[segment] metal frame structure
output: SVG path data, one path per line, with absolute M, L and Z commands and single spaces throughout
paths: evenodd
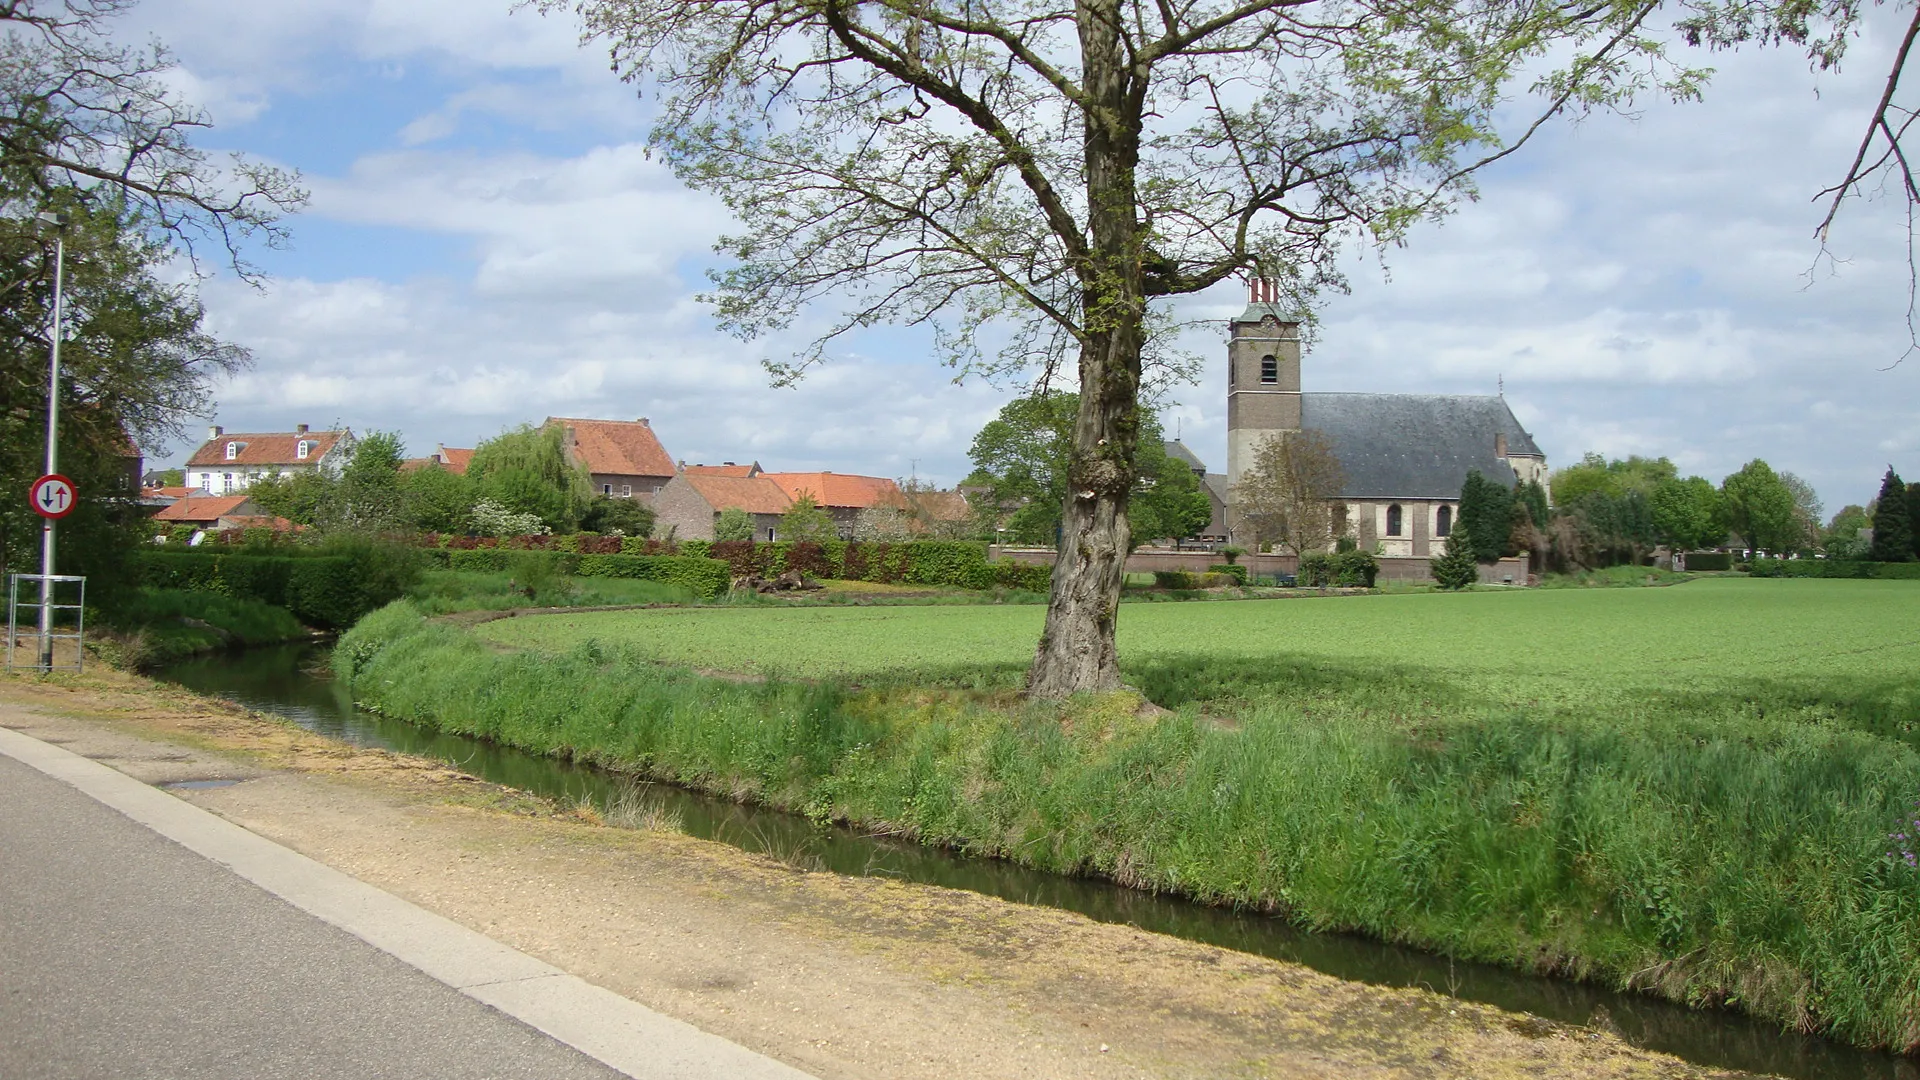
M 83 668 L 85 576 L 13 573 L 9 577 L 6 665 L 7 670 L 60 671 L 80 672 Z M 71 663 L 56 663 L 62 642 L 71 642 Z M 22 583 L 37 587 L 35 597 L 22 603 Z M 71 603 L 60 602 L 63 585 L 73 585 Z M 30 621 L 23 626 L 20 616 L 23 610 L 30 612 Z M 70 619 L 62 620 L 62 612 L 71 612 Z M 28 653 L 24 663 L 20 654 L 24 649 Z

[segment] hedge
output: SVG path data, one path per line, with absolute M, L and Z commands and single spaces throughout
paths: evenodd
M 359 560 L 349 555 L 291 554 L 268 555 L 200 550 L 174 551 L 141 551 L 134 556 L 134 566 L 141 584 L 151 587 L 203 591 L 258 601 L 286 609 L 304 623 L 325 629 L 345 629 L 369 612 L 397 598 L 390 587 L 373 584 Z
M 1683 555 L 1685 568 L 1688 572 L 1726 571 L 1732 569 L 1732 555 L 1726 552 L 1688 552 Z
M 734 576 L 749 575 L 774 577 L 788 570 L 798 570 L 816 577 L 884 583 L 986 589 L 1000 582 L 1001 573 L 986 561 L 986 544 L 967 541 L 910 541 L 894 543 L 835 540 L 823 543 L 789 542 L 720 541 L 705 545 L 707 554 L 728 564 Z M 683 551 L 693 553 L 696 541 L 680 545 Z M 1008 572 L 1022 581 L 1018 572 Z
M 578 557 L 578 575 L 585 577 L 623 578 L 650 580 L 681 587 L 702 598 L 713 599 L 727 592 L 732 576 L 729 564 L 717 559 L 678 555 L 587 554 Z
M 1920 562 L 1875 562 L 1855 560 L 1805 559 L 1762 559 L 1753 560 L 1748 571 L 1752 577 L 1877 579 L 1888 580 L 1920 580 Z M 1693 560 L 1689 557 L 1689 569 L 1693 568 Z
M 1347 587 L 1373 587 L 1379 568 L 1376 558 L 1368 552 L 1354 550 L 1335 553 L 1315 553 L 1304 556 L 1299 562 L 1298 579 L 1300 585 L 1314 587 L 1338 586 Z
M 1002 588 L 1027 592 L 1046 593 L 1050 591 L 1052 575 L 1052 566 L 1044 564 L 1030 564 L 1004 559 L 992 564 L 994 584 Z

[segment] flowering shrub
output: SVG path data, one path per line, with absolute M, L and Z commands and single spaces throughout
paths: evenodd
M 1906 831 L 1892 833 L 1889 838 L 1896 842 L 1896 850 L 1888 852 L 1888 857 L 1911 868 L 1920 868 L 1920 856 L 1916 856 L 1916 848 L 1920 848 L 1920 802 L 1915 802 L 1914 818 L 1902 826 Z

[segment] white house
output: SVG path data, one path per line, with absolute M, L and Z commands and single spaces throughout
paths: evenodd
M 187 485 L 214 495 L 226 495 L 245 490 L 253 481 L 267 477 L 295 475 L 302 472 L 323 471 L 336 476 L 352 452 L 356 440 L 350 430 L 312 431 L 303 423 L 290 433 L 229 433 L 219 426 L 210 427 L 207 441 L 190 457 L 185 468 Z

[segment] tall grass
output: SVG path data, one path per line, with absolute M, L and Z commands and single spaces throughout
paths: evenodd
M 608 606 L 642 604 L 693 604 L 697 599 L 687 590 L 660 582 L 638 579 L 569 577 L 541 564 L 529 563 L 536 571 L 517 577 L 505 572 L 430 570 L 408 589 L 405 597 L 425 613 L 438 615 L 462 611 L 504 610 L 533 606 Z
M 99 624 L 107 633 L 103 643 L 111 661 L 118 666 L 147 671 L 197 653 L 298 640 L 308 635 L 305 627 L 287 610 L 255 600 L 203 591 L 137 588 L 118 596 L 113 608 L 103 614 Z
M 1797 1028 L 1909 1051 L 1920 1045 L 1920 874 L 1887 855 L 1889 834 L 1920 789 L 1906 684 L 1827 688 L 1800 681 L 1755 686 L 1749 695 L 1674 690 L 1615 713 L 1572 702 L 1490 703 L 1424 668 L 1305 659 L 1150 657 L 1128 675 L 1174 714 L 1143 720 L 1130 693 L 1054 706 L 1021 704 L 1008 693 L 882 683 L 735 682 L 706 678 L 588 640 L 561 654 L 502 653 L 401 603 L 371 616 L 342 640 L 334 661 L 360 701 L 396 717 L 1044 868 L 1281 913 L 1310 928 L 1358 931 L 1470 958 L 1599 980 L 1695 1003 L 1733 1005 Z M 978 682 L 1005 685 L 991 665 Z

